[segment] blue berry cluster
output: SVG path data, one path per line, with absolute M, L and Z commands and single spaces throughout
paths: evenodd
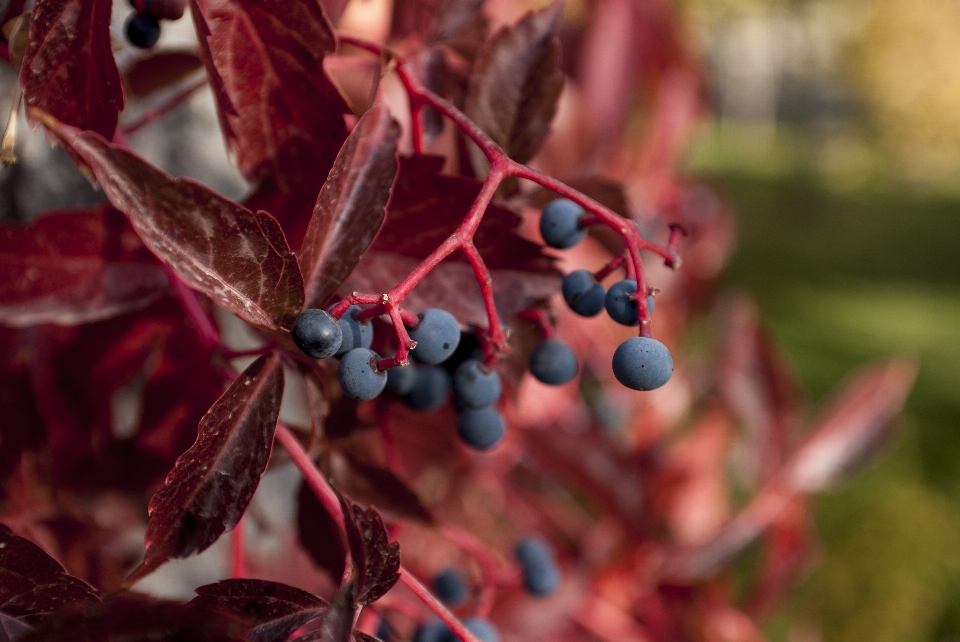
M 459 325 L 451 313 L 438 309 L 427 309 L 419 315 L 418 322 L 408 333 L 417 346 L 410 353 L 413 361 L 407 365 L 383 371 L 376 366 L 380 356 L 370 349 L 373 338 L 372 324 L 358 320 L 359 306 L 351 306 L 338 321 L 325 311 L 314 309 L 305 311 L 296 319 L 292 331 L 292 339 L 301 351 L 314 359 L 341 356 L 338 374 L 339 383 L 346 394 L 360 400 L 372 399 L 387 390 L 403 398 L 410 407 L 423 412 L 435 410 L 444 404 L 452 391 L 460 411 L 458 433 L 466 444 L 479 450 L 488 450 L 498 443 L 506 433 L 502 417 L 495 407 L 501 393 L 500 375 L 483 364 L 477 353 L 476 337 L 463 344 Z
M 531 595 L 538 597 L 546 597 L 553 593 L 560 584 L 560 573 L 556 563 L 553 549 L 547 541 L 539 537 L 527 537 L 519 542 L 515 550 L 515 557 L 521 568 L 524 586 Z
M 417 631 L 414 638 L 414 642 L 459 642 L 457 637 L 441 620 L 430 620 L 421 626 Z M 468 618 L 463 621 L 464 626 L 482 642 L 500 642 L 500 635 L 495 626 L 488 620 L 481 618 Z
M 606 290 L 590 271 L 581 269 L 570 273 L 564 278 L 561 289 L 565 301 L 570 309 L 577 314 L 586 317 L 597 316 L 604 308 L 615 322 L 628 326 L 639 326 L 637 303 L 637 280 L 623 279 Z M 669 350 L 660 342 L 648 337 L 635 337 L 626 341 L 618 347 L 613 359 L 613 373 L 623 385 L 636 390 L 646 391 L 662 387 L 670 378 L 673 371 L 673 360 Z M 551 202 L 543 208 L 540 221 L 541 234 L 547 244 L 558 249 L 566 249 L 575 245 L 585 237 L 587 231 L 580 225 L 586 213 L 580 206 L 567 199 L 560 198 Z M 531 356 L 531 373 L 545 383 L 561 383 L 559 365 L 548 368 L 543 377 L 538 375 Z M 549 354 L 550 358 L 559 361 L 562 350 L 554 347 Z M 654 298 L 647 294 L 647 308 L 652 315 L 654 308 Z M 571 377 L 576 374 L 576 363 L 574 359 Z M 545 355 L 537 355 L 542 363 L 546 363 Z M 540 369 L 546 367 L 537 363 Z

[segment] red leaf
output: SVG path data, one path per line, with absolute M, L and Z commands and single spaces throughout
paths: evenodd
M 93 589 L 80 579 L 65 574 L 63 567 L 31 541 L 13 534 L 9 528 L 0 523 L 0 611 L 10 616 L 36 621 L 37 617 L 59 609 L 70 604 L 99 601 Z
M 109 0 L 37 0 L 31 13 L 29 41 L 21 71 L 20 82 L 27 105 L 43 110 L 66 124 L 98 133 L 109 139 L 113 137 L 124 100 L 120 76 L 112 52 L 109 29 L 113 1 Z
M 414 492 L 390 470 L 366 463 L 345 453 L 340 456 L 334 455 L 330 462 L 333 481 L 337 489 L 352 500 L 376 506 L 380 509 L 397 516 L 430 524 L 433 524 L 433 517 Z
M 154 601 L 145 597 L 124 597 L 67 611 L 45 621 L 38 629 L 38 638 L 46 642 L 106 642 L 131 641 L 238 642 L 242 639 L 243 624 L 193 605 Z
M 306 283 L 305 308 L 322 308 L 352 271 L 380 229 L 397 175 L 396 145 L 401 130 L 384 106 L 377 105 L 362 117 L 346 142 L 320 192 L 301 252 L 301 264 Z
M 525 163 L 537 151 L 549 131 L 563 85 L 563 75 L 560 68 L 560 47 L 558 37 L 563 5 L 560 1 L 538 11 L 529 13 L 514 26 L 501 28 L 479 51 L 471 78 L 465 109 L 466 114 L 478 125 L 514 160 Z M 486 159 L 481 155 L 471 154 L 476 169 L 486 171 Z
M 145 248 L 123 215 L 106 205 L 90 210 L 48 213 L 35 219 L 28 226 L 0 225 L 0 323 L 16 327 L 48 323 L 75 325 L 100 320 L 145 306 L 157 298 L 169 284 L 163 268 Z
M 34 630 L 28 624 L 16 618 L 0 613 L 0 642 L 15 642 L 20 639 L 28 636 Z
M 146 535 L 147 552 L 143 564 L 131 574 L 127 583 L 132 583 L 148 574 L 171 557 L 181 558 L 204 551 L 226 530 L 230 530 L 236 525 L 250 501 L 269 460 L 284 383 L 283 373 L 278 354 L 259 358 L 240 375 L 200 422 L 197 441 L 178 461 L 162 486 L 149 502 L 150 518 Z
M 79 132 L 37 112 L 37 117 L 92 169 L 105 193 L 115 207 L 127 215 L 146 246 L 175 270 L 188 285 L 201 291 L 222 307 L 254 325 L 271 330 L 288 329 L 301 311 L 303 300 L 303 284 L 296 258 L 289 249 L 277 221 L 264 212 L 253 213 L 191 179 L 174 179 L 134 154 L 90 132 Z
M 471 178 L 441 175 L 444 159 L 438 156 L 414 156 L 401 158 L 399 175 L 389 207 L 387 221 L 371 248 L 378 251 L 397 253 L 422 260 L 452 234 L 468 212 L 481 188 L 481 183 Z M 542 252 L 541 246 L 517 236 L 513 231 L 520 221 L 519 217 L 508 209 L 490 204 L 474 238 L 474 243 L 490 269 L 508 269 L 555 274 L 554 260 Z M 460 252 L 453 254 L 457 260 L 466 261 Z
M 393 11 L 391 23 L 391 33 L 396 38 L 403 38 L 415 33 L 428 44 L 434 44 L 451 40 L 466 31 L 477 32 L 482 39 L 486 29 L 487 22 L 482 12 L 483 0 L 396 0 L 393 4 Z
M 357 575 L 357 603 L 365 605 L 373 603 L 385 594 L 399 579 L 400 556 L 398 542 L 390 542 L 385 526 L 378 512 L 372 508 L 365 510 L 355 505 L 345 503 L 345 514 L 348 537 Z
M 866 367 L 858 372 L 844 386 L 814 425 L 810 435 L 791 457 L 783 472 L 784 484 L 793 491 L 807 493 L 820 492 L 836 485 L 865 463 L 867 459 L 888 442 L 893 421 L 900 412 L 913 385 L 916 375 L 916 367 L 908 362 L 892 360 Z
M 203 57 L 213 86 L 219 117 L 229 146 L 246 178 L 259 186 L 253 201 L 259 208 L 270 202 L 295 244 L 299 241 L 316 195 L 348 134 L 342 115 L 351 111 L 323 69 L 323 58 L 336 50 L 337 44 L 333 29 L 317 0 L 191 0 L 191 6 Z
M 17 400 L 34 398 L 51 446 L 51 472 L 56 486 L 84 490 L 106 487 L 139 493 L 163 480 L 177 458 L 196 440 L 197 424 L 214 401 L 223 393 L 223 380 L 177 302 L 170 296 L 146 309 L 109 320 L 72 328 L 41 327 L 26 331 L 18 351 L 30 373 L 29 397 L 11 397 L 0 409 L 0 416 L 9 417 L 25 412 L 25 406 L 15 406 Z
M 833 485 L 877 450 L 886 440 L 892 420 L 900 412 L 915 378 L 917 368 L 904 362 L 894 360 L 871 366 L 854 376 L 820 420 L 804 444 L 796 450 L 782 468 L 712 540 L 700 547 L 676 550 L 667 557 L 663 570 L 664 576 L 673 581 L 690 581 L 704 579 L 716 573 L 754 541 L 787 511 L 797 495 L 822 491 Z
M 145 97 L 155 91 L 162 89 L 182 80 L 203 67 L 203 61 L 194 53 L 190 51 L 160 51 L 135 61 L 133 65 L 124 75 L 125 86 L 128 93 L 135 98 Z
M 254 579 L 229 579 L 195 589 L 198 596 L 191 603 L 212 611 L 220 612 L 253 623 L 251 627 L 244 637 L 251 642 L 281 642 L 305 623 L 322 616 L 326 609 L 327 603 L 308 592 L 280 583 Z

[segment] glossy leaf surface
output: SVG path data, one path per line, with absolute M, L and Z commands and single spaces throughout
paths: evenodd
M 320 192 L 304 241 L 300 257 L 305 283 L 305 308 L 322 308 L 354 268 L 381 228 L 396 177 L 398 164 L 396 150 L 400 127 L 383 105 L 377 105 L 362 117 L 346 142 Z
M 95 209 L 47 213 L 25 226 L 7 224 L 0 226 L 0 324 L 19 327 L 48 323 L 75 325 L 100 320 L 145 306 L 157 298 L 169 284 L 162 266 L 144 246 L 124 216 L 107 205 Z
M 560 69 L 560 48 L 557 36 L 562 16 L 562 3 L 557 2 L 543 9 L 528 14 L 512 27 L 503 27 L 479 51 L 471 79 L 465 110 L 468 116 L 478 125 L 513 159 L 522 162 L 529 160 L 541 145 L 549 130 L 563 85 L 563 75 Z
M 149 249 L 171 267 L 190 286 L 204 293 L 221 306 L 254 325 L 271 330 L 290 327 L 301 309 L 303 298 L 302 278 L 296 258 L 287 246 L 283 233 L 275 219 L 263 212 L 254 213 L 190 179 L 174 179 L 134 154 L 90 132 L 80 132 L 42 115 L 43 123 L 90 167 L 112 204 L 129 217 L 137 233 Z
M 232 384 L 201 421 L 197 441 L 178 461 L 162 486 L 150 501 L 150 516 L 146 536 L 147 552 L 143 563 L 127 580 L 132 582 L 144 576 L 169 559 L 186 557 L 203 551 L 223 533 L 236 525 L 250 501 L 269 460 L 284 383 L 279 357 L 275 354 L 261 357 L 247 368 Z
M 96 132 L 109 139 L 113 136 L 124 101 L 120 75 L 113 56 L 109 31 L 113 2 L 109 0 L 37 0 L 31 13 L 29 42 L 22 67 L 20 81 L 26 104 L 40 109 L 69 125 Z
M 191 7 L 201 49 L 216 99 L 219 117 L 228 145 L 245 177 L 259 187 L 250 207 L 265 208 L 277 214 L 294 243 L 300 242 L 310 209 L 348 133 L 342 115 L 351 111 L 323 69 L 323 58 L 336 50 L 337 42 L 331 26 L 318 0 L 191 0 Z
M 327 606 L 324 601 L 308 592 L 280 583 L 254 579 L 229 579 L 195 589 L 198 596 L 191 603 L 210 610 L 234 616 L 253 624 L 244 637 L 252 642 L 281 642 L 305 623 L 322 616 Z
M 338 582 L 343 575 L 348 551 L 344 538 L 337 524 L 306 482 L 302 482 L 298 494 L 297 519 L 297 532 L 299 541 L 318 567 L 326 571 L 333 580 Z
M 9 528 L 0 523 L 0 611 L 12 617 L 30 619 L 57 610 L 71 604 L 100 601 L 91 587 L 81 580 L 66 574 L 63 567 L 33 542 L 13 534 Z

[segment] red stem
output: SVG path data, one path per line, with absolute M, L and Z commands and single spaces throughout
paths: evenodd
M 476 609 L 476 616 L 483 618 L 488 617 L 492 609 L 495 599 L 498 574 L 496 561 L 487 549 L 485 545 L 470 533 L 458 527 L 449 525 L 442 528 L 443 532 L 446 537 L 473 557 L 481 568 L 483 583 L 480 597 Z
M 609 275 L 621 267 L 624 263 L 626 259 L 626 254 L 622 254 L 615 257 L 605 266 L 596 272 L 594 273 L 594 277 L 597 281 L 601 281 Z
M 405 568 L 401 564 L 400 571 L 400 580 L 440 618 L 462 642 L 481 642 L 463 624 L 456 616 L 452 613 L 418 580 Z
M 206 76 L 204 76 L 188 86 L 178 93 L 156 107 L 148 111 L 137 120 L 121 128 L 124 134 L 128 136 L 159 119 L 188 100 L 194 93 L 205 86 L 208 82 Z
M 206 349 L 212 350 L 220 345 L 219 332 L 207 312 L 203 307 L 196 293 L 184 283 L 176 273 L 169 266 L 163 265 L 171 285 L 182 306 L 194 325 L 198 336 Z

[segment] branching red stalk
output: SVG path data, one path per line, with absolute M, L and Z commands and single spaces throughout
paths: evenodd
M 615 257 L 605 266 L 596 272 L 594 273 L 594 277 L 597 281 L 601 281 L 621 267 L 624 263 L 626 259 L 626 254 L 622 254 L 616 257 Z
M 553 333 L 553 325 L 549 313 L 545 310 L 536 308 L 522 310 L 515 315 L 518 319 L 535 324 L 540 331 L 544 339 L 549 338 Z
M 625 219 L 603 205 L 561 182 L 514 161 L 468 117 L 451 103 L 420 85 L 398 57 L 382 45 L 344 34 L 340 39 L 342 43 L 352 45 L 379 56 L 388 56 L 397 61 L 396 71 L 408 95 L 413 124 L 414 148 L 420 150 L 422 135 L 419 112 L 428 104 L 454 123 L 484 154 L 491 165 L 491 169 L 473 206 L 455 232 L 402 281 L 384 297 L 383 307 L 389 312 L 391 306 L 398 306 L 414 287 L 443 259 L 457 249 L 463 249 L 473 268 L 483 296 L 489 324 L 489 347 L 484 357 L 490 364 L 507 351 L 506 339 L 496 313 L 488 272 L 471 239 L 501 181 L 511 177 L 529 180 L 575 202 L 590 213 L 584 224 L 604 223 L 623 237 L 627 247 L 626 273 L 638 281 L 638 291 L 648 291 L 640 254 L 640 249 L 652 251 L 662 257 L 667 265 L 676 265 L 676 249 L 662 247 L 641 238 L 634 222 Z M 380 361 L 380 366 L 385 368 L 404 363 L 410 348 L 410 342 L 401 336 L 405 332 L 402 325 L 394 322 L 400 342 L 397 357 Z M 640 336 L 650 336 L 650 316 L 645 297 L 637 297 Z M 348 303 L 342 302 L 344 311 L 351 303 L 361 303 L 359 294 Z M 672 227 L 671 240 L 677 234 Z
M 449 525 L 443 527 L 443 532 L 446 537 L 473 557 L 480 567 L 483 581 L 481 592 L 476 609 L 476 616 L 487 619 L 492 609 L 496 595 L 498 576 L 496 561 L 484 544 L 468 532 L 455 526 Z
M 124 134 L 128 136 L 138 131 L 144 127 L 154 122 L 166 114 L 175 109 L 185 102 L 195 93 L 207 85 L 208 80 L 205 74 L 204 77 L 192 83 L 176 94 L 156 107 L 148 111 L 137 120 L 121 128 Z

